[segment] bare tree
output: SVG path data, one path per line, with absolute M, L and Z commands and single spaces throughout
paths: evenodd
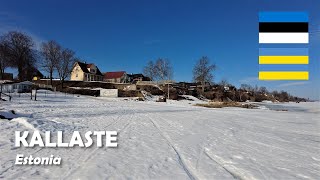
M 56 63 L 58 63 L 62 57 L 62 49 L 60 45 L 56 42 L 51 40 L 51 41 L 44 43 L 42 43 L 41 48 L 41 53 L 44 58 L 41 64 L 43 70 L 49 73 L 50 83 L 52 86 L 52 81 L 53 75 L 55 68 Z
M 76 59 L 74 56 L 75 53 L 72 50 L 68 49 L 63 49 L 62 51 L 60 60 L 57 62 L 55 66 L 57 70 L 60 80 L 61 84 L 61 88 L 63 88 L 63 84 L 65 80 L 71 73 L 72 67 Z
M 145 75 L 149 77 L 153 80 L 169 80 L 172 78 L 173 74 L 173 69 L 169 60 L 167 59 L 159 58 L 154 62 L 150 60 L 144 68 L 143 71 Z
M 155 78 L 155 66 L 153 62 L 153 60 L 152 62 L 151 60 L 147 62 L 147 64 L 143 69 L 143 71 L 144 75 L 148 77 L 152 80 L 156 79 Z
M 267 88 L 263 86 L 259 88 L 259 92 L 263 94 L 267 94 L 268 92 Z
M 220 85 L 224 87 L 227 86 L 231 85 L 230 84 L 227 80 L 228 79 L 222 79 L 219 84 Z
M 253 89 L 254 94 L 255 93 L 258 93 L 259 91 L 259 89 L 258 85 L 255 85 Z
M 204 92 L 205 87 L 205 83 L 208 82 L 212 82 L 213 78 L 213 76 L 212 72 L 216 69 L 216 65 L 214 64 L 210 64 L 210 61 L 208 57 L 204 56 L 200 58 L 196 64 L 193 69 L 193 78 L 195 82 L 201 82 L 202 88 L 202 92 Z
M 10 65 L 10 64 L 6 56 L 6 50 L 4 45 L 3 42 L 0 41 L 0 79 L 3 79 L 3 75 L 6 68 L 11 66 Z
M 254 88 L 250 85 L 246 84 L 241 84 L 240 89 L 250 92 L 253 91 Z
M 155 74 L 158 80 L 170 80 L 172 78 L 173 74 L 173 69 L 171 65 L 169 60 L 167 59 L 160 58 L 155 62 L 154 71 L 155 69 Z
M 20 32 L 13 31 L 6 34 L 1 38 L 4 46 L 5 48 L 6 55 L 6 59 L 9 60 L 13 67 L 16 67 L 18 70 L 18 77 L 20 81 L 26 80 L 30 80 L 30 75 L 32 74 L 32 70 L 35 65 L 36 61 L 36 56 L 33 49 L 34 45 L 32 38 L 25 34 Z

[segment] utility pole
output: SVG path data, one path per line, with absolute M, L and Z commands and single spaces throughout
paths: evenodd
M 169 82 L 168 84 L 168 100 L 170 96 L 169 86 Z

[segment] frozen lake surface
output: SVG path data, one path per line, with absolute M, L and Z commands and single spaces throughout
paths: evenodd
M 319 102 L 315 102 L 309 103 L 311 102 L 306 103 L 304 102 L 296 103 L 292 102 L 288 103 L 266 103 L 260 102 L 262 103 L 253 103 L 263 108 L 265 108 L 271 110 L 280 111 L 299 112 L 320 112 L 320 104 Z

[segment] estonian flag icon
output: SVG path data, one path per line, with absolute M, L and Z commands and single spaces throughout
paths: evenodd
M 286 44 L 287 43 L 296 43 L 300 44 L 303 43 L 307 44 L 309 42 L 308 23 L 308 14 L 305 12 L 259 12 L 259 43 L 262 44 L 267 43 L 265 44 L 275 43 L 277 44 L 282 43 Z

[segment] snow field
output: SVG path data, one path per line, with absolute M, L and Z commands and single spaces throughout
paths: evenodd
M 105 98 L 67 95 L 60 93 L 54 94 L 50 92 L 40 91 L 36 101 L 30 101 L 30 97 L 14 97 L 12 102 L 0 102 L 0 112 L 7 112 L 13 110 L 23 116 L 15 117 L 11 121 L 0 119 L 0 164 L 0 178 L 11 179 L 21 178 L 76 179 L 104 179 L 108 178 L 121 179 L 235 179 L 320 179 L 320 134 L 319 127 L 320 115 L 317 109 L 320 103 L 302 103 L 289 105 L 311 109 L 310 111 L 292 112 L 272 111 L 265 109 L 253 109 L 233 108 L 211 109 L 192 106 L 193 102 L 184 101 L 178 102 L 158 103 L 150 101 L 138 102 L 128 99 Z M 67 139 L 76 130 L 84 133 L 88 131 L 103 131 L 114 130 L 118 131 L 118 148 L 98 148 L 94 146 L 87 148 L 35 148 L 14 147 L 14 131 L 31 131 L 35 129 L 42 131 L 64 131 Z M 17 154 L 33 155 L 38 157 L 54 155 L 62 157 L 62 164 L 58 166 L 16 166 L 14 162 Z

